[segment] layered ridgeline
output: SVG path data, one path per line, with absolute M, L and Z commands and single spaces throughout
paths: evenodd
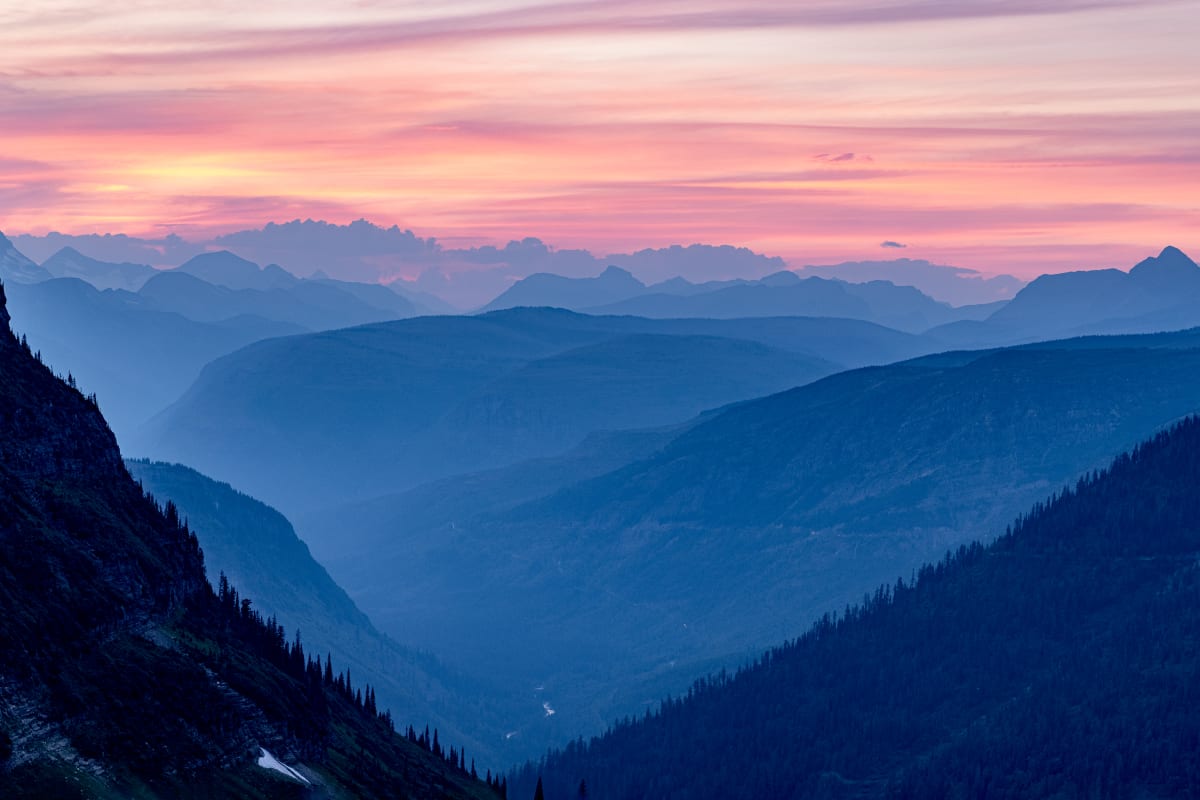
M 627 317 L 592 317 L 552 309 L 519 309 L 473 317 L 428 317 L 258 343 L 210 364 L 187 393 L 132 440 L 126 452 L 185 463 L 232 483 L 290 513 L 403 489 L 435 478 L 555 454 L 576 445 L 593 431 L 674 424 L 709 408 L 802 384 L 836 371 L 839 364 L 877 363 L 931 350 L 920 338 L 859 321 L 802 319 L 722 320 L 649 320 Z
M 64 247 L 42 263 L 42 267 L 52 278 L 74 278 L 85 281 L 98 289 L 121 289 L 136 293 L 151 277 L 157 274 L 157 270 L 148 265 L 128 262 L 115 263 L 102 261 L 85 255 L 72 247 Z
M 149 309 L 114 292 L 101 292 L 78 278 L 62 278 L 29 285 L 7 284 L 14 328 L 27 337 L 32 348 L 57 371 L 72 374 L 86 391 L 95 393 L 122 441 L 150 416 L 173 401 L 193 382 L 205 363 L 260 339 L 302 332 L 295 326 L 254 317 L 239 317 L 219 322 L 200 322 L 176 313 Z
M 170 271 L 160 271 L 143 264 L 102 262 L 65 247 L 38 268 L 0 235 L 0 277 L 8 277 L 10 311 L 16 328 L 57 372 L 71 373 L 86 390 L 96 393 L 111 425 L 122 441 L 140 424 L 178 398 L 209 361 L 256 341 L 272 337 L 408 317 L 424 309 L 384 286 L 339 282 L 326 279 L 302 280 L 274 265 L 262 268 L 229 252 L 205 253 Z
M 1127 271 L 1112 269 L 1078 271 L 1040 276 L 1025 287 L 1007 304 L 982 321 L 960 321 L 929 331 L 931 335 L 958 346 L 978 346 L 1091 334 L 1149 333 L 1179 329 L 1200 325 L 1200 267 L 1179 248 L 1168 246 L 1158 255 L 1146 258 Z
M 482 309 L 486 312 L 517 307 L 551 306 L 599 314 L 632 315 L 653 318 L 729 318 L 809 316 L 865 320 L 896 329 L 918 333 L 937 326 L 963 320 L 982 320 L 1002 306 L 1004 302 L 957 308 L 936 300 L 914 288 L 880 280 L 853 283 L 816 276 L 802 277 L 786 269 L 756 280 L 743 279 L 695 284 L 679 278 L 647 286 L 625 270 L 612 265 L 595 278 L 572 278 L 550 274 L 536 274 L 520 280 Z
M 374 691 L 292 641 L 274 618 L 263 619 L 250 602 L 223 584 L 219 596 L 205 579 L 202 550 L 171 504 L 164 510 L 129 477 L 112 435 L 92 401 L 51 373 L 12 334 L 0 289 L 0 794 L 7 798 L 83 796 L 96 797 L 489 797 L 494 793 L 463 770 L 460 753 L 420 737 L 394 734 L 388 714 L 377 706 Z
M 586 744 L 579 742 L 521 770 L 511 782 L 513 797 L 531 797 L 540 774 L 548 800 L 586 797 L 601 800 L 642 798 L 1039 797 L 1185 797 L 1200 792 L 1200 715 L 1196 715 L 1196 678 L 1200 670 L 1200 493 L 1200 421 L 1192 417 L 1034 508 L 988 548 L 974 544 L 913 575 L 903 574 L 843 613 L 825 616 L 805 635 L 764 655 L 736 674 L 709 677 L 642 720 L 626 720 Z
M 777 395 L 741 403 L 670 433 L 624 444 L 633 462 L 563 487 L 562 477 L 604 461 L 604 454 L 553 459 L 558 474 L 541 479 L 552 493 L 535 499 L 516 473 L 538 476 L 538 464 L 437 483 L 403 495 L 300 520 L 300 531 L 317 556 L 382 630 L 457 663 L 471 664 L 502 650 L 504 656 L 490 660 L 494 674 L 521 686 L 538 687 L 556 714 L 545 722 L 567 738 L 636 709 L 667 690 L 678 691 L 711 664 L 738 663 L 749 653 L 786 637 L 880 581 L 893 579 L 965 541 L 986 536 L 1036 499 L 1200 406 L 1200 337 L 1194 332 L 1161 336 L 1088 339 L 998 352 L 942 354 L 900 364 L 845 372 Z
M 216 584 L 222 574 L 254 602 L 260 613 L 283 620 L 302 633 L 306 649 L 332 654 L 336 662 L 351 670 L 358 680 L 373 685 L 379 707 L 389 709 L 397 720 L 426 722 L 441 732 L 442 740 L 456 742 L 484 762 L 495 766 L 516 761 L 503 747 L 504 734 L 542 716 L 542 710 L 528 701 L 524 692 L 515 696 L 487 686 L 486 676 L 475 679 L 451 671 L 432 656 L 405 648 L 378 630 L 312 556 L 286 519 L 277 510 L 182 465 L 132 460 L 125 462 L 135 480 L 160 501 L 174 503 L 202 546 L 209 581 Z
M 930 334 L 946 347 L 992 346 L 1098 333 L 1115 334 L 1165 331 L 1200 325 L 1200 268 L 1178 248 L 1168 246 L 1158 255 L 1147 258 L 1125 271 L 1114 269 L 1085 270 L 1041 276 L 1023 288 L 1011 275 L 988 281 L 970 271 L 905 260 L 803 268 L 799 273 L 784 270 L 756 280 L 741 279 L 695 283 L 678 278 L 647 286 L 623 269 L 613 266 L 594 278 L 572 278 L 551 274 L 535 274 L 516 283 L 485 307 L 485 311 L 522 306 L 554 306 L 598 314 L 629 314 L 653 318 L 700 317 L 720 318 L 805 315 L 862 319 L 909 332 Z M 975 304 L 955 306 L 935 300 L 914 285 L 943 295 L 976 299 Z M 990 292 L 1007 296 L 1016 292 L 1012 299 L 981 302 Z

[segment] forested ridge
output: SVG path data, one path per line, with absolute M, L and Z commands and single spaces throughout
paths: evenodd
M 474 780 L 461 751 L 435 748 L 396 732 L 389 712 L 377 706 L 373 687 L 355 685 L 348 670 L 306 652 L 298 633 L 289 638 L 280 620 L 262 615 L 224 579 L 216 591 L 207 583 L 200 544 L 172 503 L 161 505 L 132 480 L 93 397 L 85 397 L 72 379 L 60 380 L 9 329 L 4 290 L 0 284 L 0 798 L 145 797 L 264 798 L 321 797 L 489 798 L 503 786 Z M 306 778 L 285 777 L 255 764 L 264 749 L 303 768 Z
M 589 742 L 577 741 L 513 773 L 510 797 L 531 797 L 540 776 L 547 800 L 579 797 L 604 798 L 1079 797 L 1181 797 L 1200 793 L 1200 591 L 1200 419 L 1190 417 L 1032 509 L 990 546 L 970 545 L 865 597 L 862 604 L 823 618 L 801 637 L 769 652 L 736 674 L 713 675 L 641 719 L 625 719 Z

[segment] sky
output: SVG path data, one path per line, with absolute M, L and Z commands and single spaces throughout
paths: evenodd
M 1169 244 L 1200 250 L 1200 1 L 1114 0 L 640 0 L 377 2 L 370 0 L 228 2 L 0 0 L 0 229 L 8 233 L 99 232 L 200 237 L 296 218 L 393 223 L 455 246 L 498 244 L 526 236 L 603 253 L 696 242 L 745 246 L 801 264 L 902 255 L 1026 277 L 1063 269 L 1129 265 Z

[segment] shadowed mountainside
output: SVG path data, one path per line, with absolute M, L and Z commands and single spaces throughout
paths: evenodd
M 708 797 L 945 797 L 1188 796 L 1198 790 L 1200 719 L 1193 711 L 1194 680 L 1200 661 L 1195 631 L 1200 622 L 1200 502 L 1194 488 L 1200 477 L 1200 421 L 1193 417 L 1078 482 L 1077 486 L 1036 505 L 989 548 L 974 544 L 909 578 L 904 571 L 841 615 L 826 615 L 807 634 L 769 652 L 735 675 L 715 674 L 641 721 L 625 719 L 603 737 L 571 745 L 513 776 L 513 796 L 527 796 L 541 776 L 547 797 L 572 797 L 584 781 L 590 797 L 602 800 Z
M 221 573 L 247 597 L 251 597 L 261 614 L 286 621 L 301 633 L 307 650 L 332 654 L 335 662 L 351 670 L 358 681 L 374 686 L 380 708 L 388 708 L 400 724 L 428 724 L 439 730 L 443 739 L 468 748 L 481 761 L 498 767 L 516 760 L 517 753 L 503 752 L 503 734 L 542 713 L 523 693 L 506 695 L 488 683 L 484 674 L 473 679 L 453 672 L 431 656 L 408 649 L 379 632 L 314 558 L 286 519 L 274 509 L 182 465 L 130 460 L 126 464 L 132 476 L 159 500 L 173 502 L 203 547 L 208 578 L 215 586 Z
M 112 435 L 94 404 L 44 366 L 9 331 L 4 289 L 0 286 L 0 591 L 0 794 L 7 798 L 85 796 L 279 798 L 357 796 L 486 798 L 494 793 L 440 755 L 392 731 L 387 715 L 376 711 L 373 692 L 360 683 L 356 694 L 348 673 L 338 675 L 305 653 L 298 638 L 290 646 L 276 618 L 266 619 L 223 584 L 218 595 L 205 580 L 203 552 L 171 503 L 162 508 L 129 477 Z M 269 752 L 296 766 L 288 775 L 255 763 Z
M 452 512 L 407 517 L 405 497 L 375 501 L 351 537 L 330 538 L 318 516 L 304 518 L 303 534 L 317 555 L 382 629 L 464 664 L 480 658 L 486 643 L 503 641 L 508 649 L 495 670 L 515 681 L 545 685 L 566 736 L 596 727 L 613 714 L 637 710 L 649 686 L 678 689 L 694 676 L 690 663 L 733 658 L 786 636 L 878 582 L 921 565 L 962 542 L 986 535 L 1036 498 L 1183 415 L 1200 410 L 1200 350 L 1184 349 L 1188 336 L 1101 338 L 996 352 L 943 354 L 904 363 L 843 373 L 774 396 L 736 404 L 697 423 L 633 463 L 522 503 L 495 498 Z
M 804 383 L 838 369 L 819 355 L 823 350 L 861 360 L 873 349 L 890 357 L 899 352 L 928 352 L 922 340 L 856 321 L 816 323 L 812 320 L 714 321 L 592 317 L 547 309 L 520 309 L 475 317 L 429 317 L 259 343 L 211 364 L 181 400 L 148 425 L 129 452 L 183 462 L 235 483 L 291 513 L 398 490 L 436 478 L 554 454 L 570 448 L 594 430 L 659 426 L 687 419 L 705 409 Z

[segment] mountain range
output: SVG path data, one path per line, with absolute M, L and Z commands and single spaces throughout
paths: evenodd
M 1191 417 L 1031 508 L 990 546 L 968 545 L 911 575 L 903 570 L 844 612 L 825 614 L 807 633 L 771 650 L 739 671 L 708 676 L 642 719 L 625 718 L 600 737 L 573 743 L 518 771 L 510 783 L 515 797 L 543 788 L 546 797 L 628 798 L 757 797 L 1175 797 L 1193 794 L 1199 762 L 1200 719 L 1193 711 L 1194 678 L 1200 661 L 1195 632 L 1200 620 L 1200 576 L 1195 555 L 1200 545 L 1200 420 Z
M 77 278 L 60 278 L 29 284 L 7 283 L 13 326 L 59 372 L 71 374 L 90 393 L 95 393 L 122 442 L 150 416 L 173 401 L 194 381 L 205 363 L 260 339 L 302 332 L 297 326 L 256 317 L 237 317 L 219 322 L 197 322 L 177 313 L 153 310 L 126 292 L 101 291 Z
M 877 281 L 888 281 L 898 285 L 911 286 L 940 301 L 955 306 L 979 305 L 1010 300 L 1026 283 L 1013 276 L 1004 274 L 988 277 L 975 270 L 931 263 L 922 259 L 899 258 L 894 260 L 845 262 L 833 265 L 809 265 L 795 270 L 800 277 L 820 277 L 854 283 Z
M 1200 353 L 1196 331 L 1185 337 L 1107 337 L 999 351 L 951 353 L 845 372 L 776 395 L 736 404 L 633 448 L 628 463 L 601 474 L 583 459 L 558 458 L 539 498 L 516 477 L 491 472 L 351 507 L 301 517 L 301 533 L 331 573 L 385 632 L 466 665 L 504 643 L 506 656 L 494 672 L 522 685 L 543 685 L 557 712 L 556 725 L 588 731 L 618 713 L 630 713 L 661 691 L 677 691 L 709 663 L 732 663 L 801 629 L 814 618 L 952 548 L 991 533 L 1028 504 L 1180 417 L 1200 410 Z M 352 531 L 336 523 L 338 519 L 360 520 Z M 536 464 L 512 468 L 537 476 Z M 571 483 L 572 461 L 582 466 Z
M 99 289 L 118 289 L 135 292 L 148 280 L 158 272 L 149 265 L 126 262 L 118 263 L 104 262 L 84 255 L 72 247 L 65 247 L 42 263 L 42 267 L 48 274 L 47 278 L 76 278 L 89 283 Z
M 1071 272 L 1041 276 L 1022 289 L 1010 302 L 982 321 L 962 321 L 945 325 L 930 331 L 929 335 L 954 346 L 983 346 L 1091 334 L 1151 333 L 1200 326 L 1200 266 L 1177 247 L 1168 246 L 1157 256 L 1148 257 L 1126 272 L 1112 269 Z
M 493 797 L 505 790 L 479 777 L 461 747 L 490 766 L 560 748 L 510 775 L 516 797 L 544 787 L 551 796 L 652 797 L 860 796 L 1186 794 L 1196 729 L 1187 711 L 1193 664 L 1196 442 L 1200 429 L 1200 266 L 1173 246 L 1131 268 L 1040 277 L 1005 302 L 954 308 L 910 286 L 781 271 L 747 250 L 679 248 L 635 254 L 644 259 L 733 259 L 760 273 L 728 280 L 643 282 L 616 264 L 590 279 L 591 253 L 555 251 L 535 240 L 455 251 L 463 261 L 492 271 L 512 262 L 570 264 L 569 274 L 534 274 L 512 285 L 485 314 L 436 316 L 403 289 L 295 274 L 211 249 L 169 270 L 60 249 L 39 266 L 0 236 L 0 243 L 0 585 L 0 796 Z M 124 461 L 100 409 L 110 415 L 127 453 L 189 463 Z M 913 266 L 933 283 L 950 267 Z M 841 273 L 866 278 L 878 267 L 865 262 Z M 441 259 L 440 245 L 412 244 Z M 1123 755 L 1115 768 L 1095 754 Z
M 412 301 L 383 286 L 295 278 L 277 267 L 262 268 L 227 252 L 200 254 L 175 270 L 161 271 L 143 265 L 100 262 L 64 248 L 46 262 L 45 270 L 33 264 L 3 240 L 5 273 L 10 276 L 9 307 L 16 327 L 54 368 L 75 378 L 98 397 L 122 442 L 147 419 L 179 397 L 209 361 L 260 339 L 408 317 L 424 311 Z
M 297 220 L 229 233 L 208 240 L 189 242 L 175 235 L 150 239 L 111 234 L 75 236 L 53 233 L 42 236 L 20 235 L 14 242 L 36 261 L 43 262 L 65 246 L 102 261 L 146 263 L 159 268 L 176 267 L 191 257 L 208 251 L 231 250 L 257 263 L 278 264 L 296 276 L 332 277 L 345 281 L 387 283 L 430 308 L 430 292 L 459 310 L 484 306 L 516 281 L 540 272 L 583 279 L 615 265 L 651 284 L 665 286 L 681 275 L 701 284 L 737 280 L 753 281 L 788 268 L 786 261 L 741 247 L 694 244 L 642 249 L 631 253 L 594 254 L 586 250 L 557 248 L 531 236 L 499 246 L 449 247 L 432 237 L 422 237 L 396 226 L 382 227 L 360 219 L 344 226 L 311 220 Z M 957 306 L 1008 299 L 1023 282 L 1006 274 L 987 279 L 970 270 L 903 258 L 887 261 L 803 267 L 804 276 L 832 277 L 856 283 L 878 280 L 913 286 L 939 300 Z
M 980 320 L 989 316 L 1002 303 L 955 308 L 935 300 L 913 288 L 882 281 L 851 283 L 818 277 L 803 278 L 790 271 L 780 271 L 756 280 L 732 280 L 694 284 L 679 277 L 647 287 L 627 271 L 611 265 L 596 278 L 570 278 L 549 274 L 536 274 L 521 280 L 483 308 L 484 312 L 524 306 L 550 306 L 598 314 L 631 315 L 652 318 L 736 318 L 798 316 L 860 319 L 914 333 L 960 320 Z
M 921 339 L 858 321 L 792 319 L 732 320 L 650 320 L 628 317 L 596 317 L 546 309 L 516 309 L 473 317 L 426 317 L 259 343 L 211 363 L 184 396 L 131 439 L 130 453 L 185 463 L 232 482 L 289 513 L 394 491 L 439 477 L 555 454 L 574 446 L 592 431 L 665 425 L 683 421 L 708 408 L 794 386 L 837 371 L 845 363 L 875 363 L 931 350 Z

